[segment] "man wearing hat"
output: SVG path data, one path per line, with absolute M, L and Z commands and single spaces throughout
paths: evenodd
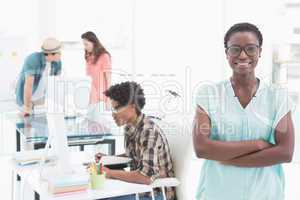
M 26 58 L 24 63 L 17 83 L 16 90 L 16 102 L 20 107 L 24 115 L 24 116 L 32 114 L 32 108 L 36 105 L 41 105 L 44 103 L 47 86 L 47 76 L 55 76 L 61 74 L 61 42 L 54 38 L 48 38 L 44 40 L 41 49 L 43 50 L 40 52 L 36 52 L 31 54 Z

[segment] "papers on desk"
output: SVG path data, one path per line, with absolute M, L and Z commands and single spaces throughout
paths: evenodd
M 127 157 L 113 156 L 103 156 L 101 159 L 102 163 L 105 165 L 114 165 L 123 164 L 127 164 L 131 162 L 131 159 Z
M 104 156 L 101 159 L 101 163 L 102 161 L 103 165 L 111 169 L 121 169 L 126 168 L 131 161 L 131 159 L 127 157 L 113 156 Z M 79 159 L 83 165 L 87 166 L 88 165 L 92 162 L 94 162 L 94 158 L 93 160 L 87 160 L 86 158 L 82 158 L 85 156 L 83 154 Z M 79 155 L 77 153 L 77 159 Z
M 51 162 L 56 160 L 56 156 L 50 155 L 46 156 L 46 151 L 43 149 L 39 150 L 29 151 L 17 152 L 16 152 L 13 159 L 17 164 L 23 166 L 32 164 L 36 164 L 42 161 L 42 159 L 45 159 L 45 162 Z

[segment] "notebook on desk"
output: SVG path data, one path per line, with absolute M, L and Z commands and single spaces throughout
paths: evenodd
M 131 162 L 131 159 L 128 157 L 112 156 L 104 156 L 101 158 L 101 162 L 102 161 L 104 165 L 113 165 L 122 164 L 126 164 Z
M 16 152 L 13 159 L 18 165 L 23 166 L 32 164 L 36 164 L 42 161 L 42 159 L 45 159 L 45 162 L 55 162 L 57 158 L 55 155 L 47 155 L 46 157 L 46 153 L 44 149 L 42 149 L 40 150 L 28 151 Z
M 123 169 L 127 167 L 129 167 L 128 166 L 132 160 L 132 159 L 128 157 L 114 156 L 104 156 L 101 159 L 101 163 L 102 161 L 103 165 L 111 169 Z M 86 166 L 90 165 L 92 161 L 83 161 L 83 163 L 82 164 Z

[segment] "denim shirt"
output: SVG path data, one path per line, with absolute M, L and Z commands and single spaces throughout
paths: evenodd
M 21 107 L 24 103 L 24 89 L 25 79 L 29 76 L 34 76 L 34 81 L 32 90 L 32 94 L 35 92 L 39 83 L 44 70 L 46 65 L 46 60 L 44 54 L 41 52 L 36 52 L 31 54 L 26 58 L 19 76 L 16 87 L 16 92 L 15 90 L 16 96 L 16 103 Z M 57 62 L 51 62 L 51 66 L 50 75 L 55 76 L 60 74 L 62 66 L 61 61 Z

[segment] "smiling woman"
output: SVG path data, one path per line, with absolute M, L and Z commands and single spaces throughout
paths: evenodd
M 294 147 L 294 130 L 291 116 L 292 104 L 289 100 L 287 90 L 263 83 L 255 74 L 255 70 L 262 51 L 262 35 L 255 25 L 247 23 L 240 23 L 231 27 L 226 34 L 224 40 L 225 51 L 228 62 L 232 70 L 232 75 L 230 79 L 212 86 L 200 88 L 196 100 L 197 104 L 193 134 L 194 147 L 197 157 L 207 159 L 202 169 L 198 190 L 197 199 L 220 200 L 228 199 L 232 200 L 249 199 L 247 200 L 268 199 L 284 200 L 284 176 L 281 163 L 290 162 L 292 158 Z
M 259 58 L 261 54 L 261 48 L 263 40 L 260 31 L 259 31 L 253 27 L 253 31 L 234 31 L 234 27 L 226 33 L 224 40 L 224 45 L 227 58 L 230 65 L 233 70 L 233 73 L 237 75 L 240 74 L 245 74 L 243 73 L 249 74 L 247 77 L 255 79 L 254 72 L 254 68 L 256 67 Z M 251 26 L 248 26 L 249 30 L 250 30 Z M 247 26 L 243 27 L 246 28 Z

